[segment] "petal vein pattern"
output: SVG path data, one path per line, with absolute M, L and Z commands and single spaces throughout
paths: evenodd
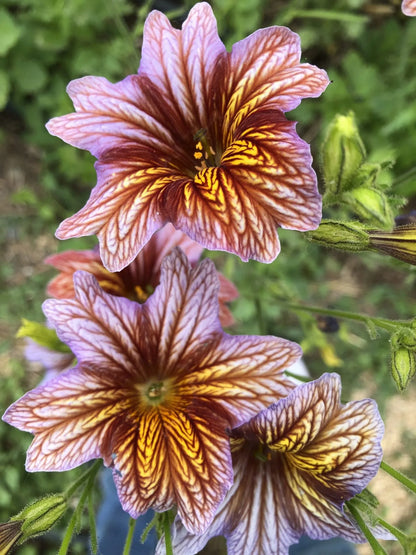
M 201 535 L 191 535 L 177 518 L 172 527 L 173 548 L 176 555 L 198 553 L 212 536 L 222 535 L 226 537 L 228 554 L 235 555 L 243 553 L 283 555 L 288 553 L 290 545 L 295 544 L 303 533 L 316 540 L 340 536 L 354 542 L 366 541 L 361 532 L 342 510 L 344 502 L 363 490 L 378 470 L 382 456 L 380 443 L 383 432 L 383 425 L 375 403 L 370 400 L 340 404 L 340 380 L 337 374 L 324 374 L 320 379 L 297 387 L 286 397 L 282 398 L 241 426 L 231 431 L 231 440 L 234 481 L 207 530 Z M 158 555 L 165 553 L 164 538 L 161 538 L 156 551 Z
M 94 458 L 103 458 L 105 464 L 112 467 L 121 503 L 134 518 L 148 509 L 165 510 L 175 505 L 186 528 L 193 533 L 202 533 L 210 523 L 232 482 L 229 429 L 251 417 L 291 390 L 294 386 L 282 372 L 301 355 L 299 346 L 286 340 L 271 337 L 229 336 L 222 331 L 219 321 L 218 278 L 213 262 L 206 260 L 193 269 L 182 250 L 176 248 L 162 262 L 159 285 L 143 304 L 106 293 L 91 274 L 81 271 L 74 273 L 75 298 L 51 299 L 44 303 L 45 314 L 61 339 L 69 345 L 79 363 L 28 393 L 9 408 L 3 418 L 12 425 L 36 435 L 27 454 L 27 470 L 66 470 Z
M 59 239 L 97 233 L 104 265 L 111 271 L 119 271 L 132 261 L 157 229 L 170 222 L 204 247 L 236 253 L 243 260 L 254 259 L 269 263 L 279 254 L 280 246 L 276 229 L 280 226 L 303 231 L 317 228 L 321 217 L 321 200 L 308 146 L 296 135 L 294 125 L 286 120 L 283 113 L 296 107 L 303 98 L 319 96 L 329 83 L 326 73 L 314 66 L 300 63 L 300 43 L 297 35 L 285 27 L 262 29 L 236 44 L 229 54 L 218 36 L 215 18 L 209 5 L 204 2 L 195 5 L 180 30 L 174 29 L 163 14 L 154 10 L 145 22 L 142 58 L 138 72 L 113 85 L 101 77 L 86 77 L 72 82 L 67 88 L 77 112 L 52 119 L 48 124 L 48 130 L 74 146 L 90 150 L 97 159 L 97 183 L 85 207 L 61 224 L 57 232 Z M 264 121 L 272 122 L 265 145 L 262 138 Z M 242 137 L 250 129 L 250 140 Z

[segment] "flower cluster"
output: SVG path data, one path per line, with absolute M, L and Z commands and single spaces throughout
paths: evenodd
M 334 374 L 298 387 L 284 372 L 302 356 L 299 345 L 279 337 L 227 335 L 221 328 L 234 322 L 226 303 L 237 297 L 237 289 L 207 260 L 197 263 L 205 246 L 270 263 L 280 251 L 277 226 L 304 231 L 317 228 L 321 218 L 321 202 L 309 148 L 283 114 L 297 106 L 302 98 L 319 96 L 329 83 L 325 71 L 300 61 L 299 37 L 284 26 L 261 29 L 227 51 L 217 35 L 215 18 L 207 2 L 193 6 L 181 30 L 174 29 L 164 15 L 154 10 L 146 20 L 140 71 L 113 85 L 101 77 L 85 77 L 70 83 L 68 90 L 77 112 L 50 120 L 48 130 L 72 145 L 89 150 L 97 159 L 97 183 L 85 207 L 61 224 L 56 235 L 61 238 L 97 234 L 101 251 L 72 251 L 48 257 L 47 261 L 61 272 L 49 285 L 43 309 L 48 323 L 72 352 L 56 354 L 31 345 L 30 358 L 41 360 L 55 375 L 19 399 L 5 412 L 4 421 L 35 435 L 27 454 L 27 471 L 66 471 L 98 457 L 111 469 L 123 509 L 134 518 L 151 508 L 160 512 L 176 507 L 178 513 L 171 532 L 175 553 L 196 553 L 213 535 L 226 535 L 229 553 L 283 553 L 304 534 L 320 539 L 341 536 L 356 542 L 365 541 L 355 522 L 344 511 L 344 502 L 363 490 L 377 471 L 381 460 L 382 423 L 374 402 L 368 400 L 340 405 L 340 378 Z M 165 545 L 162 539 L 157 549 L 161 554 Z

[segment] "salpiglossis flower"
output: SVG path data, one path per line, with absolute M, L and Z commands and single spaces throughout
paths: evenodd
M 194 267 L 201 255 L 203 248 L 182 232 L 175 229 L 171 224 L 167 224 L 162 229 L 155 233 L 138 255 L 129 265 L 119 272 L 109 272 L 103 265 L 98 250 L 78 251 L 66 251 L 49 257 L 44 261 L 61 271 L 49 284 L 47 290 L 49 295 L 58 298 L 74 297 L 73 273 L 78 270 L 88 271 L 96 277 L 101 287 L 106 291 L 114 295 L 127 297 L 143 303 L 159 282 L 161 264 L 164 257 L 175 247 L 180 247 Z M 219 315 L 222 326 L 228 326 L 234 323 L 234 319 L 226 304 L 238 297 L 238 292 L 234 285 L 222 275 L 218 273 L 220 283 L 219 294 Z
M 234 482 L 208 530 L 200 536 L 191 536 L 176 518 L 173 528 L 173 547 L 175 555 L 197 554 L 212 536 L 226 535 L 229 555 L 252 554 L 285 555 L 292 544 L 296 543 L 303 533 L 316 540 L 340 536 L 354 542 L 362 542 L 366 539 L 343 511 L 344 502 L 363 490 L 379 469 L 382 454 L 380 443 L 384 428 L 374 400 L 367 400 L 340 404 L 340 377 L 336 374 L 324 374 L 320 379 L 297 387 L 287 398 L 283 398 L 232 432 L 232 453 L 234 473 Z M 163 539 L 159 542 L 157 554 L 165 552 Z
M 269 263 L 279 254 L 280 246 L 276 228 L 281 227 L 303 231 L 317 228 L 321 217 L 321 203 L 308 145 L 296 135 L 295 123 L 287 120 L 284 113 L 295 108 L 303 98 L 319 96 L 329 83 L 326 72 L 312 65 L 300 62 L 300 42 L 298 36 L 287 28 L 277 26 L 259 30 L 234 45 L 231 52 L 227 52 L 217 33 L 216 20 L 209 5 L 205 2 L 194 5 L 180 31 L 173 28 L 166 17 L 158 11 L 152 11 L 145 22 L 141 62 L 138 72 L 113 85 L 103 77 L 86 77 L 72 81 L 67 90 L 77 112 L 52 119 L 47 126 L 49 132 L 76 147 L 89 150 L 96 158 L 97 182 L 85 207 L 61 224 L 56 234 L 60 239 L 96 234 L 99 238 L 103 263 L 110 271 L 118 271 L 132 261 L 157 229 L 170 222 L 204 247 L 236 253 L 244 260 L 253 259 Z
M 410 16 L 416 16 L 416 0 L 403 0 L 402 5 L 402 10 L 405 15 Z
M 68 344 L 78 360 L 78 365 L 28 393 L 10 407 L 2 418 L 13 425 L 36 435 L 27 453 L 27 471 L 57 471 L 70 469 L 94 458 L 103 458 L 106 465 L 113 468 L 115 481 L 123 508 L 134 518 L 150 508 L 163 512 L 175 505 L 187 529 L 194 533 L 201 533 L 212 519 L 219 504 L 232 483 L 232 471 L 228 429 L 240 425 L 281 395 L 286 395 L 293 386 L 283 371 L 300 357 L 300 347 L 292 342 L 274 337 L 230 336 L 222 331 L 218 317 L 218 279 L 213 262 L 205 260 L 193 270 L 182 251 L 176 249 L 162 263 L 160 283 L 144 304 L 108 294 L 101 289 L 93 276 L 81 271 L 74 274 L 76 298 L 63 300 L 49 299 L 44 304 L 44 311 L 62 341 Z

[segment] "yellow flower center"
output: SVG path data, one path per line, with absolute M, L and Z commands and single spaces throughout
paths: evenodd
M 152 379 L 143 384 L 138 385 L 141 400 L 147 407 L 154 407 L 163 404 L 165 406 L 171 402 L 175 397 L 171 379 L 166 379 L 163 380 L 157 379 Z
M 195 167 L 198 172 L 208 167 L 212 167 L 217 166 L 216 158 L 216 154 L 214 150 L 209 143 L 207 137 L 207 129 L 201 129 L 194 135 L 195 145 L 194 158 L 196 162 Z

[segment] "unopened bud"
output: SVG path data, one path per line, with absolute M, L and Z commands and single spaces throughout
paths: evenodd
M 327 191 L 334 194 L 338 194 L 342 191 L 349 189 L 353 186 L 353 178 L 366 156 L 365 148 L 358 131 L 353 113 L 346 115 L 337 115 L 332 121 L 328 128 L 327 134 L 323 146 L 322 153 L 323 173 Z
M 66 510 L 67 506 L 67 502 L 62 494 L 53 494 L 37 500 L 26 507 L 19 513 L 12 518 L 11 521 L 21 521 L 21 528 L 22 536 L 18 543 L 21 543 L 34 536 L 44 533 L 53 527 L 58 520 L 62 517 Z
M 404 391 L 407 387 L 410 381 L 416 373 L 416 357 L 415 332 L 408 328 L 406 329 L 402 329 L 395 333 L 391 338 L 392 358 L 392 364 L 391 368 L 392 376 L 399 390 L 400 391 Z
M 393 214 L 386 196 L 383 192 L 377 189 L 365 187 L 359 187 L 350 191 L 343 196 L 343 199 L 348 202 L 354 212 L 365 221 L 384 227 L 391 227 L 393 220 Z
M 412 225 L 401 226 L 394 228 L 391 232 L 379 231 L 369 231 L 370 245 L 376 250 L 413 265 L 416 265 L 416 225 L 412 224 Z
M 331 220 L 323 220 L 320 225 L 316 230 L 306 233 L 307 238 L 322 245 L 342 250 L 356 252 L 368 250 L 369 244 L 369 237 L 362 224 L 354 222 L 342 222 Z

